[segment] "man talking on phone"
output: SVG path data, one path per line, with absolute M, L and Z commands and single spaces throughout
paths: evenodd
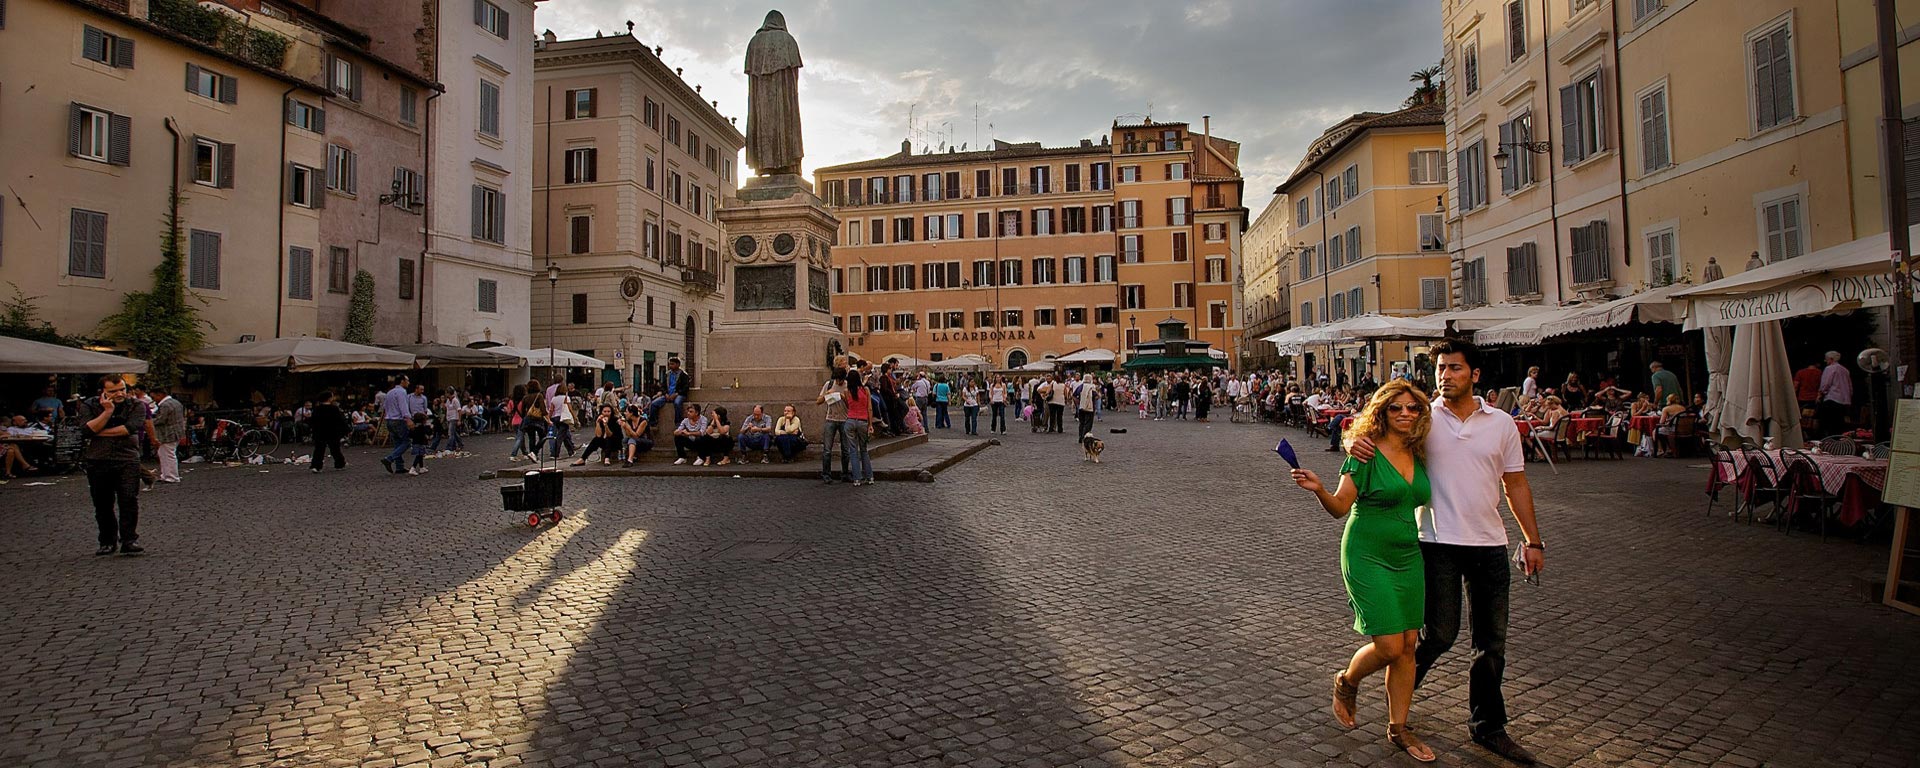
M 142 552 L 137 533 L 138 501 L 141 479 L 141 452 L 136 436 L 146 432 L 147 410 L 143 404 L 128 399 L 127 384 L 119 373 L 101 377 L 99 395 L 82 402 L 79 415 L 88 439 L 82 453 L 98 527 L 99 546 L 95 555 L 112 555 L 117 549 L 121 554 L 134 555 Z M 117 500 L 118 516 L 114 513 Z
M 1525 575 L 1536 578 L 1544 566 L 1544 547 L 1536 524 L 1533 498 L 1526 476 L 1520 435 L 1511 416 L 1492 407 L 1473 394 L 1480 372 L 1480 351 L 1470 343 L 1446 339 L 1431 348 L 1440 395 L 1432 402 L 1432 424 L 1425 447 L 1432 488 L 1432 506 L 1416 511 L 1426 578 L 1425 621 L 1416 650 L 1415 687 L 1420 685 L 1436 660 L 1452 648 L 1459 632 L 1464 589 L 1472 631 L 1468 724 L 1473 742 L 1519 765 L 1535 765 L 1535 757 L 1506 733 L 1508 717 L 1501 688 L 1504 675 L 1510 584 L 1507 530 L 1498 509 L 1503 494 L 1526 541 L 1515 559 Z M 1371 441 L 1358 440 L 1350 452 L 1364 462 L 1374 453 Z

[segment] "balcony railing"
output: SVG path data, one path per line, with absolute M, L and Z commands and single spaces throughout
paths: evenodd
M 1146 139 L 1129 142 L 1123 142 L 1118 146 L 1122 149 L 1118 154 L 1137 154 L 1184 151 L 1192 148 L 1192 139 Z
M 681 273 L 682 285 L 696 291 L 710 293 L 717 289 L 717 275 L 710 270 L 682 268 Z
M 828 206 L 836 208 L 858 208 L 874 206 L 900 205 L 961 200 L 980 200 L 1003 198 L 1063 195 L 1111 191 L 1111 184 L 1102 186 L 1084 185 L 1080 189 L 1068 190 L 1062 182 L 1037 186 L 1022 184 L 1009 189 L 996 187 L 997 193 L 980 194 L 970 191 L 962 193 L 949 192 L 938 196 L 925 196 L 917 194 L 910 200 L 898 200 L 891 194 L 877 200 L 864 196 L 858 200 L 847 197 L 827 200 Z

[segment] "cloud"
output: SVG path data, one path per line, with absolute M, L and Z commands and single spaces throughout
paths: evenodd
M 1412 90 L 1407 75 L 1440 59 L 1441 35 L 1438 4 L 1406 0 L 1209 0 L 1180 4 L 1139 0 L 982 0 L 960 3 L 925 0 L 822 0 L 779 5 L 807 63 L 801 79 L 807 169 L 894 154 L 902 139 L 912 135 L 916 145 L 961 144 L 976 148 L 996 138 L 1059 146 L 1102 135 L 1118 115 L 1197 122 L 1210 114 L 1215 134 L 1241 142 L 1249 205 L 1257 213 L 1315 136 L 1355 111 L 1395 109 Z M 739 72 L 747 43 L 769 6 L 732 0 L 667 5 L 623 0 L 556 0 L 541 4 L 534 24 L 566 38 L 623 33 L 629 19 L 639 40 L 665 48 L 662 58 L 744 124 L 746 80 Z

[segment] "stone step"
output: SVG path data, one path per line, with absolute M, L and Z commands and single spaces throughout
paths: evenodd
M 561 468 L 571 477 L 682 476 L 697 476 L 818 479 L 820 459 L 818 443 L 810 443 L 806 452 L 792 463 L 783 463 L 776 457 L 766 464 L 755 462 L 710 466 L 676 465 L 671 450 L 655 449 L 630 468 L 616 464 L 609 466 L 594 462 L 584 466 L 571 466 L 570 460 L 562 459 Z M 931 476 L 987 447 L 991 442 L 983 439 L 929 439 L 926 434 L 880 440 L 870 445 L 869 452 L 873 458 L 876 478 L 890 481 L 930 480 Z M 534 466 L 530 462 L 480 473 L 480 479 L 516 479 Z M 839 472 L 839 459 L 834 458 L 834 471 Z

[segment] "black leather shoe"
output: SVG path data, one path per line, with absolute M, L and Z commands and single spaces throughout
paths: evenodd
M 96 556 L 102 556 L 114 554 L 116 550 L 115 545 L 101 545 L 96 551 Z
M 1502 757 L 1518 765 L 1531 766 L 1536 764 L 1536 759 L 1530 752 L 1515 741 L 1507 734 L 1503 732 L 1489 737 L 1473 736 L 1473 742 Z
M 124 555 L 137 555 L 144 552 L 144 548 L 133 542 L 129 542 L 120 545 L 120 552 Z

